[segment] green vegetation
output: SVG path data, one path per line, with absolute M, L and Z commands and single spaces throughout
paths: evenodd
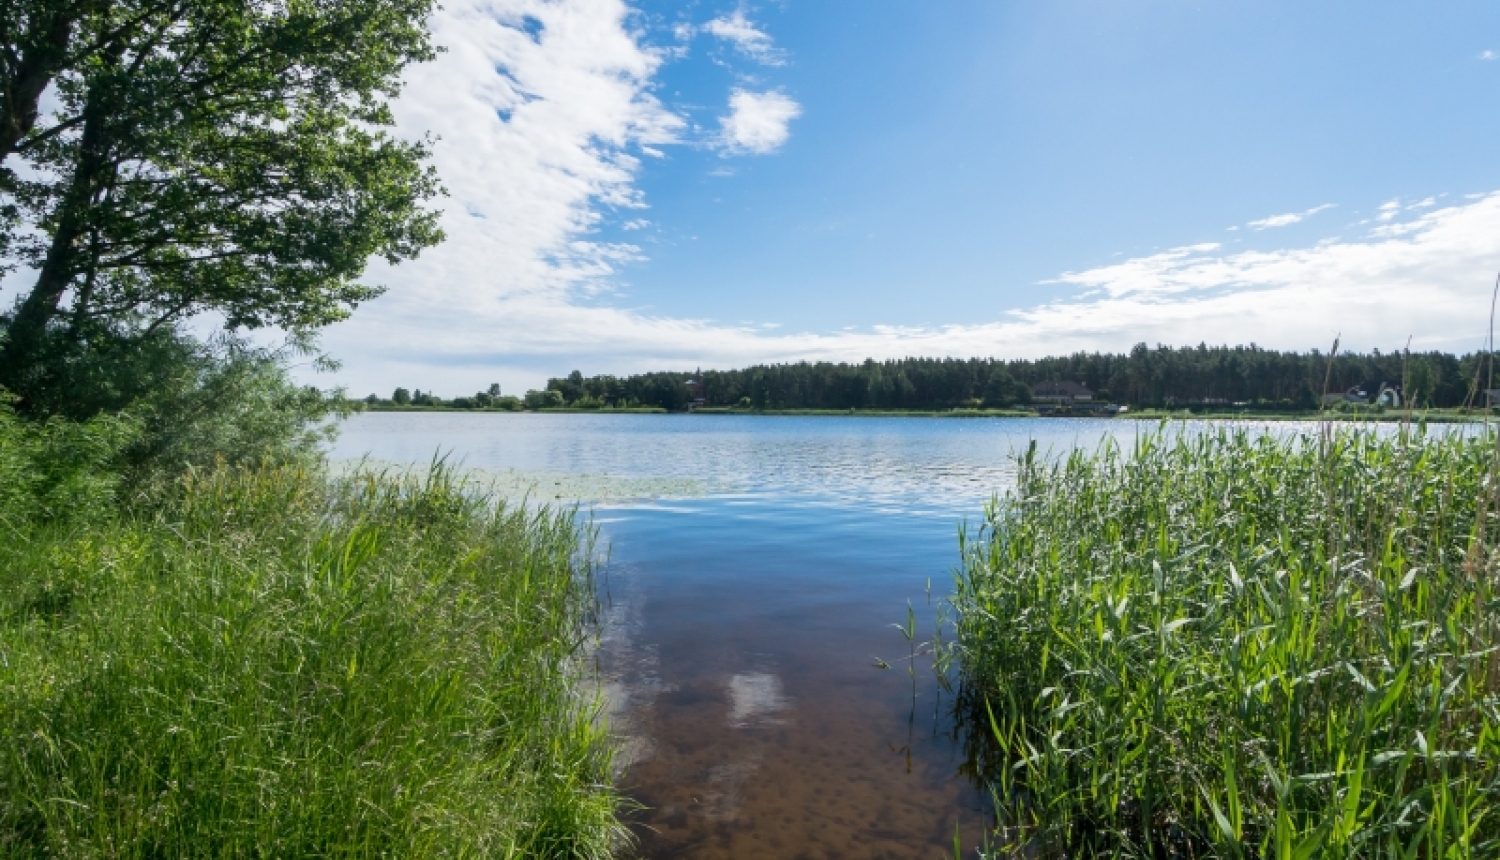
M 1216 419 L 1276 422 L 1295 421 L 1329 421 L 1360 424 L 1373 422 L 1392 423 L 1408 423 L 1416 421 L 1429 425 L 1461 423 L 1480 423 L 1493 413 L 1485 409 L 1436 409 L 1432 408 L 1414 409 L 1394 408 L 1375 405 L 1362 406 L 1339 404 L 1339 406 L 1320 410 L 1316 409 L 1276 411 L 1245 408 L 1231 409 L 1134 409 L 1120 413 L 1121 417 L 1147 421 Z
M 408 65 L 430 58 L 430 0 L 342 0 L 332 3 L 253 3 L 242 0 L 16 0 L 0 7 L 0 274 L 26 278 L 15 306 L 0 315 L 0 856 L 24 858 L 309 857 L 606 857 L 621 839 L 607 738 L 578 682 L 593 601 L 589 532 L 566 513 L 512 509 L 441 467 L 414 475 L 327 474 L 317 452 L 329 417 L 358 407 L 341 397 L 292 383 L 289 360 L 316 356 L 311 334 L 382 291 L 360 280 L 372 256 L 397 264 L 440 240 L 427 144 L 393 138 L 390 105 Z M 270 326 L 291 333 L 284 350 L 252 347 L 242 332 Z M 214 314 L 225 332 L 204 342 L 187 335 L 185 320 Z M 452 405 L 519 409 L 495 390 Z
M 1335 362 L 1316 350 L 1304 353 L 1275 351 L 1255 347 L 1149 347 L 1140 343 L 1127 354 L 1084 353 L 1031 360 L 909 358 L 853 364 L 829 362 L 759 365 L 737 370 L 584 377 L 579 371 L 549 381 L 546 389 L 558 392 L 566 404 L 652 405 L 678 412 L 700 395 L 708 407 L 744 407 L 764 411 L 808 410 L 945 411 L 955 409 L 1007 409 L 1031 404 L 1034 388 L 1056 381 L 1080 383 L 1092 390 L 1094 400 L 1146 407 L 1218 411 L 1234 407 L 1266 412 L 1310 412 L 1318 409 L 1323 392 L 1342 393 L 1355 386 L 1369 386 L 1368 399 L 1375 399 L 1381 382 L 1406 391 L 1419 408 L 1485 405 L 1475 394 L 1481 355 L 1455 356 L 1443 353 L 1339 353 Z M 701 385 L 696 393 L 689 385 L 690 380 Z
M 28 415 L 42 414 L 66 387 L 61 380 L 80 355 L 140 351 L 155 334 L 196 313 L 216 312 L 228 330 L 272 325 L 303 332 L 336 321 L 381 290 L 358 281 L 372 255 L 396 264 L 441 239 L 435 213 L 422 206 L 439 191 L 424 144 L 400 141 L 384 130 L 394 123 L 388 106 L 406 66 L 433 56 L 426 24 L 432 0 L 343 0 L 337 3 L 253 3 L 237 0 L 86 2 L 82 0 L 14 0 L 0 7 L 6 51 L 0 62 L 0 268 L 29 267 L 33 272 L 0 338 L 0 380 Z
M 390 398 L 382 398 L 372 393 L 362 400 L 363 407 L 373 411 L 432 410 L 447 409 L 517 411 L 523 408 L 523 401 L 513 396 L 502 396 L 499 384 L 492 384 L 488 390 L 477 392 L 469 397 L 461 397 L 445 400 L 431 392 L 425 392 L 420 389 L 411 391 L 403 387 L 397 387 Z
M 607 742 L 591 703 L 574 692 L 592 597 L 585 533 L 569 514 L 505 508 L 440 467 L 421 478 L 362 473 L 334 480 L 306 461 L 188 473 L 122 505 L 107 467 L 137 429 L 124 419 L 30 424 L 0 412 L 0 737 L 0 853 L 7 857 L 605 857 L 620 838 Z
M 1055 463 L 1031 450 L 1020 462 L 1016 490 L 989 508 L 979 539 L 963 542 L 964 563 L 955 597 L 956 641 L 945 654 L 959 663 L 974 773 L 993 788 L 1000 818 L 996 839 L 1042 857 L 1500 857 L 1500 486 L 1496 435 L 1435 435 L 1405 427 L 1393 434 L 1328 427 L 1321 434 L 1290 439 L 1228 431 L 1147 434 L 1127 453 L 1111 445 Z
M 810 416 L 836 417 L 840 416 L 879 417 L 928 417 L 961 418 L 1029 417 L 1035 417 L 1035 412 L 1013 409 L 967 409 L 963 408 L 946 410 L 831 410 L 809 409 L 759 410 L 747 408 L 715 407 L 702 407 L 694 410 L 694 414 L 711 415 L 750 414 L 761 415 Z

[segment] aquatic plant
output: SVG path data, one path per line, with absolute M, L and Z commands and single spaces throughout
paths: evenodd
M 566 512 L 504 507 L 439 466 L 418 477 L 365 472 L 335 479 L 304 465 L 190 473 L 170 495 L 113 515 L 45 524 L 11 534 L 0 548 L 0 818 L 0 855 L 7 857 L 607 857 L 622 837 L 611 778 L 611 750 L 593 702 L 578 694 L 579 655 L 592 605 L 588 532 Z
M 1500 555 L 1500 485 L 1495 434 L 1343 429 L 1293 437 L 1222 428 L 1198 433 L 1162 428 L 1123 450 L 1114 444 L 1052 460 L 1032 450 L 1019 460 L 1016 489 L 989 506 L 980 532 L 962 537 L 963 563 L 952 602 L 957 632 L 947 656 L 957 662 L 974 773 L 993 789 L 998 817 L 995 844 L 1042 857 L 1471 858 L 1500 856 Z

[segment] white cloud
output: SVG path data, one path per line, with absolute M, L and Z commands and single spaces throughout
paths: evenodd
M 431 380 L 461 394 L 494 377 L 515 391 L 578 366 L 589 372 L 625 373 L 664 368 L 733 367 L 761 361 L 842 360 L 920 355 L 1031 357 L 1082 350 L 1126 350 L 1135 342 L 1256 344 L 1274 348 L 1324 348 L 1340 331 L 1348 349 L 1399 348 L 1411 334 L 1413 348 L 1472 349 L 1480 345 L 1494 272 L 1500 268 L 1500 191 L 1474 201 L 1425 212 L 1400 236 L 1377 231 L 1360 238 L 1271 251 L 1230 252 L 1216 242 L 1187 246 L 1059 276 L 1050 285 L 1074 288 L 1073 297 L 1018 309 L 997 308 L 990 322 L 929 327 L 886 325 L 851 331 L 795 332 L 763 323 L 726 324 L 578 302 L 561 292 L 514 295 L 475 310 L 452 304 L 446 318 L 415 322 L 407 343 L 381 343 L 361 366 L 385 366 L 384 377 L 349 377 L 356 393 L 392 387 L 398 362 L 408 363 L 406 381 Z M 443 286 L 434 283 L 429 292 L 437 302 Z
M 715 18 L 703 26 L 704 31 L 730 42 L 742 53 L 766 65 L 781 65 L 785 62 L 782 53 L 776 49 L 770 36 L 747 19 L 743 9 L 737 9 L 731 15 Z
M 1486 61 L 1492 61 L 1500 58 L 1500 55 L 1496 51 L 1487 49 L 1483 51 L 1479 54 L 1479 59 Z
M 652 226 L 652 222 L 646 219 L 639 218 L 628 220 L 621 224 L 621 228 L 628 231 L 640 230 Z
M 1246 226 L 1258 230 L 1288 226 L 1302 221 L 1311 216 L 1328 209 L 1334 208 L 1335 204 L 1324 204 L 1301 212 L 1287 213 L 1249 222 Z
M 1380 205 L 1377 210 L 1377 220 L 1384 222 L 1392 220 L 1399 212 L 1401 208 L 1399 199 L 1393 199 Z
M 774 714 L 788 708 L 789 703 L 783 692 L 781 681 L 776 675 L 763 672 L 751 672 L 732 675 L 727 685 L 731 706 L 728 722 L 731 727 L 744 728 L 781 722 Z
M 798 102 L 778 91 L 759 93 L 737 88 L 731 94 L 729 102 L 730 114 L 721 118 L 721 144 L 726 151 L 733 153 L 765 154 L 775 151 L 789 138 L 789 123 L 802 114 Z
M 326 347 L 353 365 L 373 359 L 372 373 L 404 352 L 432 355 L 431 344 L 457 333 L 460 342 L 503 340 L 500 329 L 518 303 L 539 307 L 569 302 L 607 288 L 602 279 L 639 254 L 634 246 L 590 242 L 586 237 L 607 210 L 628 211 L 645 205 L 633 182 L 640 152 L 675 142 L 684 124 L 652 96 L 651 85 L 662 58 L 639 42 L 626 22 L 631 9 L 621 0 L 457 0 L 436 11 L 431 22 L 435 41 L 447 49 L 433 62 L 412 68 L 395 110 L 399 128 L 415 136 L 429 130 L 435 135 L 434 162 L 450 196 L 442 201 L 447 242 L 394 269 L 376 263 L 366 279 L 391 286 L 390 292 L 326 333 Z
M 1478 343 L 1493 270 L 1500 267 L 1500 192 L 1397 220 L 1399 202 L 1382 207 L 1382 230 L 1351 240 L 1274 251 L 1234 252 L 1215 244 L 1191 246 L 1061 275 L 1051 288 L 1073 289 L 1071 298 L 1027 307 L 995 308 L 988 322 L 925 328 L 889 325 L 850 331 L 800 331 L 765 320 L 732 324 L 622 306 L 610 293 L 622 264 L 640 258 L 637 246 L 592 241 L 592 231 L 610 211 L 635 225 L 644 202 L 634 184 L 638 152 L 675 142 L 685 125 L 651 95 L 661 56 L 633 35 L 624 0 L 455 0 L 433 18 L 436 38 L 449 49 L 433 63 L 414 69 L 396 112 L 402 130 L 436 132 L 435 162 L 450 194 L 442 221 L 449 241 L 396 269 L 373 266 L 369 280 L 392 290 L 328 331 L 325 346 L 347 364 L 337 378 L 358 394 L 417 384 L 454 396 L 496 381 L 515 392 L 577 366 L 590 372 L 631 372 L 669 367 L 727 367 L 762 361 L 930 355 L 1036 356 L 1081 349 L 1125 349 L 1135 342 L 1246 343 L 1301 349 L 1324 344 L 1339 330 L 1351 346 L 1400 344 L 1413 333 L 1419 346 L 1468 349 Z M 786 140 L 786 125 L 801 109 L 781 93 L 734 92 L 723 145 L 748 152 L 770 151 Z M 527 15 L 542 23 L 539 39 L 520 28 Z

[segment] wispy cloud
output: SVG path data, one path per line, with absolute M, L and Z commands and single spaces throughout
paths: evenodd
M 399 354 L 430 355 L 432 340 L 454 333 L 464 343 L 496 337 L 514 303 L 566 303 L 610 289 L 607 278 L 640 253 L 634 245 L 591 242 L 588 236 L 607 213 L 637 210 L 646 205 L 634 183 L 641 153 L 676 142 L 685 124 L 654 97 L 651 88 L 662 58 L 638 39 L 628 21 L 631 10 L 623 0 L 453 0 L 432 16 L 434 40 L 446 49 L 435 61 L 411 68 L 395 111 L 399 128 L 410 135 L 435 134 L 434 163 L 449 194 L 441 221 L 448 241 L 400 268 L 373 265 L 366 280 L 390 286 L 388 293 L 327 333 L 327 347 L 354 365 L 370 361 L 375 372 Z
M 631 307 L 618 292 L 623 267 L 642 256 L 636 244 L 599 242 L 594 231 L 608 217 L 632 226 L 646 220 L 635 180 L 641 154 L 687 135 L 685 124 L 652 95 L 662 55 L 638 39 L 624 0 L 453 0 L 432 19 L 438 41 L 449 49 L 433 63 L 414 68 L 396 112 L 401 129 L 436 133 L 435 162 L 450 194 L 442 220 L 449 241 L 399 268 L 373 267 L 369 279 L 392 289 L 328 332 L 326 347 L 347 363 L 339 378 L 359 394 L 419 383 L 456 395 L 500 379 L 512 391 L 574 367 L 610 372 L 821 358 L 843 360 L 919 354 L 1033 356 L 1079 349 L 1123 349 L 1134 343 L 1258 342 L 1268 346 L 1308 348 L 1343 330 L 1346 344 L 1388 346 L 1416 334 L 1415 345 L 1466 348 L 1478 342 L 1491 272 L 1500 267 L 1500 192 L 1402 215 L 1400 202 L 1389 203 L 1376 230 L 1354 239 L 1274 251 L 1238 252 L 1213 244 L 1195 245 L 1062 274 L 1048 288 L 1072 293 L 1068 299 L 996 310 L 988 321 L 932 327 L 889 325 L 850 330 L 799 331 L 774 319 L 729 323 Z M 800 107 L 784 93 L 736 90 L 721 131 L 724 147 L 763 153 L 781 146 Z
M 1335 204 L 1324 204 L 1299 212 L 1287 213 L 1249 222 L 1246 226 L 1255 230 L 1262 230 L 1287 226 L 1298 223 L 1313 215 L 1328 209 L 1334 208 Z
M 998 309 L 992 321 L 932 327 L 889 325 L 808 333 L 754 323 L 723 324 L 577 300 L 562 292 L 514 294 L 476 309 L 452 307 L 440 326 L 435 320 L 404 343 L 382 343 L 363 368 L 406 362 L 426 367 L 411 377 L 441 378 L 458 392 L 505 372 L 529 385 L 575 366 L 613 372 L 695 366 L 732 367 L 760 361 L 837 360 L 923 355 L 1030 357 L 1081 350 L 1125 350 L 1135 343 L 1257 343 L 1268 347 L 1302 349 L 1325 345 L 1340 331 L 1350 348 L 1397 348 L 1412 334 L 1414 347 L 1465 350 L 1482 343 L 1481 322 L 1494 272 L 1500 268 L 1500 191 L 1475 200 L 1429 211 L 1408 222 L 1400 235 L 1377 229 L 1363 237 L 1271 251 L 1232 252 L 1216 242 L 1193 245 L 1060 275 L 1049 286 L 1073 289 L 1072 297 L 1029 307 Z M 387 387 L 388 376 L 354 389 Z
M 767 154 L 780 148 L 790 136 L 789 123 L 801 114 L 801 107 L 796 101 L 778 90 L 759 93 L 737 88 L 731 94 L 729 102 L 730 113 L 721 118 L 720 142 L 727 153 Z
M 1481 52 L 1478 56 L 1479 60 L 1489 61 L 1493 61 L 1500 58 L 1500 54 L 1493 50 L 1488 49 Z
M 743 9 L 736 9 L 732 14 L 713 19 L 703 26 L 703 30 L 717 37 L 732 43 L 739 51 L 765 65 L 781 65 L 785 62 L 784 55 L 775 46 L 772 38 L 748 19 Z

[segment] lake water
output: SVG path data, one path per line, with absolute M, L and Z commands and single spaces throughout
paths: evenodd
M 895 627 L 913 606 L 920 642 L 931 638 L 936 602 L 950 593 L 959 525 L 978 521 L 985 501 L 1013 480 L 1013 457 L 1035 440 L 1043 451 L 1095 446 L 1108 435 L 1128 444 L 1143 425 L 1120 419 L 988 419 L 416 413 L 370 413 L 348 421 L 333 456 L 422 464 L 441 451 L 463 465 L 534 485 L 532 499 L 580 500 L 591 510 L 609 552 L 605 621 L 598 662 L 610 694 L 612 723 L 623 743 L 621 785 L 645 807 L 633 820 L 645 857 L 742 858 L 933 857 L 950 850 L 957 830 L 967 850 L 977 845 L 987 818 L 985 799 L 959 772 L 963 760 L 928 661 L 919 658 L 915 688 L 907 670 L 908 642 Z

